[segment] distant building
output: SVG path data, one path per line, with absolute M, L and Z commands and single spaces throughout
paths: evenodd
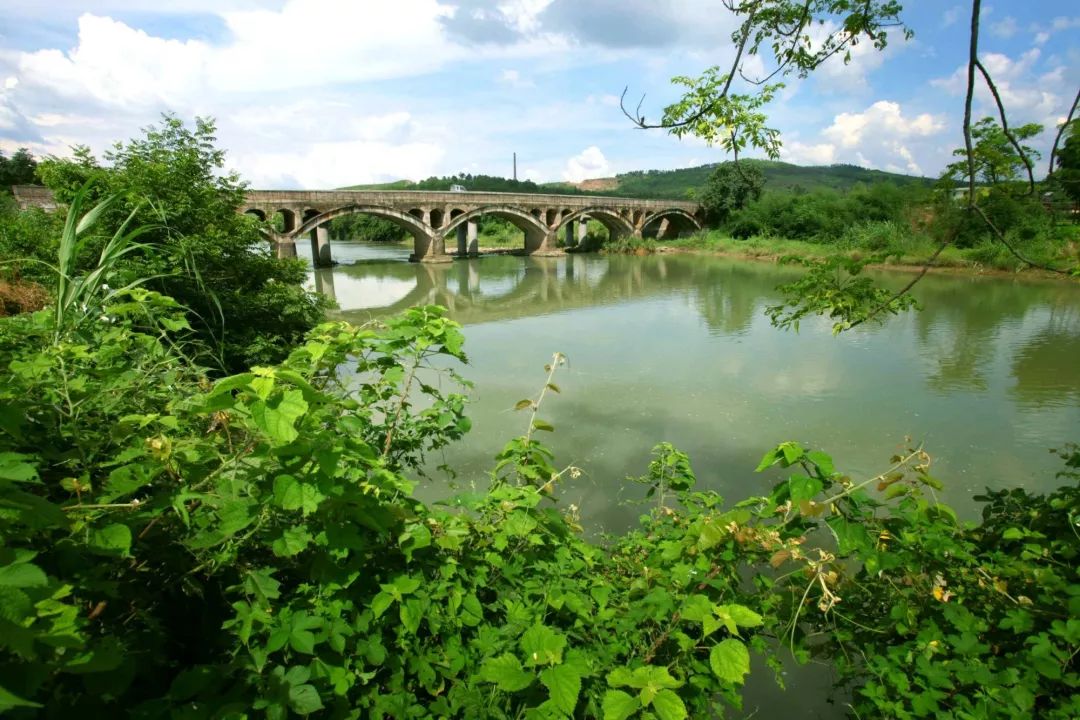
M 458 184 L 453 184 L 450 188 L 450 192 L 466 192 L 466 188 L 462 185 Z

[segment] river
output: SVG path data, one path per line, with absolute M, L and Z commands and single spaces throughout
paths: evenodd
M 763 311 L 780 300 L 775 287 L 797 271 L 767 263 L 688 255 L 624 256 L 577 255 L 558 258 L 488 257 L 439 265 L 411 264 L 407 247 L 335 242 L 333 252 L 342 265 L 313 273 L 313 284 L 337 297 L 343 318 L 359 323 L 419 303 L 442 303 L 463 326 L 470 363 L 462 372 L 474 382 L 471 434 L 430 463 L 457 467 L 459 485 L 481 484 L 505 440 L 524 431 L 527 415 L 511 410 L 517 400 L 535 395 L 545 380 L 544 366 L 556 350 L 570 358 L 556 380 L 563 393 L 548 396 L 540 414 L 557 428 L 549 440 L 561 464 L 579 465 L 585 473 L 562 490 L 564 500 L 578 504 L 589 531 L 625 529 L 642 511 L 624 477 L 644 474 L 652 445 L 666 439 L 690 454 L 701 487 L 716 489 L 732 502 L 766 492 L 782 474 L 752 472 L 764 452 L 780 441 L 793 440 L 830 452 L 841 469 L 856 478 L 878 474 L 909 437 L 924 444 L 935 460 L 933 474 L 946 484 L 941 496 L 967 518 L 977 516 L 976 494 L 984 489 L 1020 485 L 1037 490 L 1051 490 L 1062 463 L 1047 450 L 1080 439 L 1080 287 L 1065 282 L 966 276 L 927 276 L 915 290 L 925 309 L 834 337 L 827 320 L 804 321 L 798 333 L 773 329 Z M 756 667 L 747 690 L 747 714 L 758 708 L 760 717 L 840 718 L 843 708 L 823 703 L 830 679 L 820 667 L 789 668 L 791 692 L 776 694 L 766 669 Z M 911 276 L 889 272 L 881 279 L 899 286 Z

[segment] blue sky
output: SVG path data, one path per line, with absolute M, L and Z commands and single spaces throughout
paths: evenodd
M 697 141 L 633 129 L 616 106 L 625 85 L 653 116 L 677 95 L 669 79 L 730 60 L 733 19 L 718 0 L 169 0 L 3 0 L 0 10 L 0 149 L 8 153 L 24 145 L 38 154 L 67 154 L 71 145 L 84 143 L 100 153 L 114 141 L 132 137 L 166 110 L 182 117 L 214 116 L 231 165 L 255 186 L 319 188 L 462 172 L 510 175 L 512 153 L 517 151 L 519 175 L 540 181 L 585 179 L 639 169 L 686 167 L 726 159 L 722 150 Z M 916 34 L 910 42 L 895 36 L 884 53 L 860 44 L 850 65 L 831 61 L 804 82 L 794 78 L 768 109 L 772 124 L 782 131 L 784 159 L 801 164 L 849 163 L 907 173 L 937 175 L 959 145 L 969 4 L 947 0 L 907 0 L 903 18 Z M 1048 129 L 1036 144 L 1045 150 L 1080 85 L 1080 9 L 1072 0 L 985 1 L 980 55 L 998 83 L 1014 123 L 1040 122 Z M 988 95 L 977 95 L 977 116 L 989 114 Z

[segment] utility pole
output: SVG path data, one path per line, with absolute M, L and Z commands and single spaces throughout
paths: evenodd
M 513 179 L 516 183 L 517 179 L 517 172 L 516 151 L 513 154 Z

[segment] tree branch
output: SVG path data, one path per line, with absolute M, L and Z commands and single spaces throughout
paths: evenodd
M 1054 166 L 1061 137 L 1069 126 L 1080 102 L 1080 90 L 1079 88 L 1076 97 L 1075 97 L 1065 122 L 1058 130 L 1050 155 L 1047 179 L 1054 173 Z
M 979 70 L 991 92 L 998 110 L 1004 134 L 1016 150 L 1026 169 L 1029 184 L 1028 195 L 1034 195 L 1035 189 L 1035 184 L 1033 164 L 1030 158 L 1009 128 L 1005 110 L 997 89 L 990 75 L 979 59 L 974 57 L 974 66 Z

